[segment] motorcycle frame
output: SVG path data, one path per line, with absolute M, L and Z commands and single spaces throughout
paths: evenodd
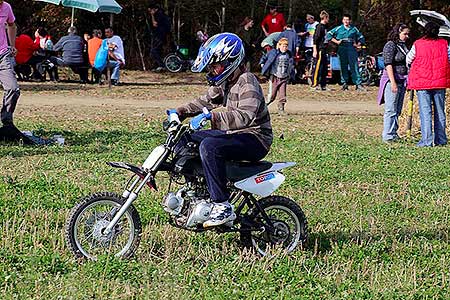
M 134 201 L 135 201 L 146 184 L 151 188 L 157 190 L 155 180 L 155 176 L 158 171 L 169 171 L 169 168 L 160 168 L 166 161 L 175 146 L 179 141 L 189 130 L 188 125 L 174 124 L 169 124 L 167 131 L 169 133 L 164 145 L 170 151 L 166 151 L 164 159 L 159 159 L 159 162 L 148 172 L 139 167 L 123 163 L 108 163 L 111 167 L 126 169 L 135 174 L 129 179 L 122 196 L 126 200 L 109 224 L 103 231 L 104 234 L 109 234 Z M 267 229 L 271 231 L 275 230 L 272 221 L 259 204 L 257 199 L 251 194 L 241 190 L 236 190 L 231 197 L 231 201 L 234 205 L 238 204 L 235 211 L 237 218 L 235 223 L 241 223 L 247 221 L 241 214 L 246 206 L 250 210 L 255 207 L 266 223 L 261 228 L 254 228 L 252 224 L 246 224 L 251 226 L 246 229 L 224 226 L 216 228 L 223 232 L 263 231 Z M 194 231 L 205 231 L 205 229 L 194 229 Z

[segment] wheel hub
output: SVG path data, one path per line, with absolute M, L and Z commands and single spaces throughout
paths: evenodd
M 279 221 L 277 221 L 273 223 L 274 227 L 274 232 L 275 233 L 271 234 L 271 238 L 272 242 L 276 244 L 285 242 L 288 238 L 290 233 L 289 227 L 285 222 Z
M 107 220 L 102 219 L 104 220 L 99 220 L 94 224 L 93 229 L 93 235 L 94 239 L 103 244 L 108 243 L 112 240 L 113 236 L 113 231 L 112 231 L 107 234 L 104 233 L 106 228 L 110 222 Z

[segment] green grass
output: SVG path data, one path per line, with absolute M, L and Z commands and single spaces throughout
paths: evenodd
M 276 138 L 268 160 L 297 162 L 296 167 L 286 170 L 287 180 L 276 193 L 294 198 L 302 207 L 309 221 L 310 235 L 309 248 L 289 256 L 279 254 L 271 258 L 262 258 L 239 249 L 236 235 L 195 234 L 170 227 L 159 203 L 166 191 L 167 176 L 159 177 L 160 192 L 144 192 L 136 202 L 143 224 L 142 242 L 134 259 L 127 261 L 110 258 L 80 264 L 72 257 L 65 244 L 63 230 L 68 213 L 79 198 L 97 191 L 121 191 L 127 175 L 106 165 L 105 161 L 124 161 L 139 164 L 164 137 L 159 122 L 124 118 L 117 123 L 118 112 L 102 119 L 36 118 L 20 123 L 20 127 L 34 130 L 43 135 L 62 133 L 66 138 L 67 145 L 40 148 L 0 145 L 0 299 L 334 299 L 450 299 L 450 261 L 449 230 L 450 226 L 450 153 L 447 147 L 420 149 L 409 143 L 387 145 L 380 142 L 378 137 L 366 135 L 354 126 L 379 126 L 381 118 L 369 117 L 365 121 L 352 117 L 330 117 L 331 121 L 346 125 L 361 122 L 345 131 L 319 128 L 306 117 L 296 117 L 288 122 L 273 121 L 277 131 L 288 124 L 283 140 Z

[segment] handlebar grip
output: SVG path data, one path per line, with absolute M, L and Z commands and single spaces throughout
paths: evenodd
M 169 123 L 176 122 L 178 124 L 182 123 L 181 122 L 177 113 L 175 112 L 171 113 L 170 113 L 168 118 L 169 122 Z

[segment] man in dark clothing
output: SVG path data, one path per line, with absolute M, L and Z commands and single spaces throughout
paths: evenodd
M 248 71 L 250 71 L 252 62 L 253 62 L 253 57 L 256 51 L 255 43 L 256 39 L 253 29 L 254 22 L 253 18 L 246 16 L 241 23 L 239 29 L 237 30 L 237 34 L 241 39 L 244 44 L 245 54 L 245 60 Z
M 148 11 L 151 17 L 150 31 L 151 33 L 151 55 L 153 59 L 157 66 L 153 71 L 162 71 L 164 68 L 162 57 L 162 50 L 165 43 L 167 39 L 167 34 L 171 31 L 171 26 L 170 21 L 168 17 L 160 7 L 156 4 L 152 4 L 148 7 Z
M 325 10 L 320 13 L 321 22 L 317 26 L 313 38 L 313 55 L 314 61 L 313 82 L 312 86 L 319 90 L 319 83 L 320 85 L 320 90 L 326 90 L 326 84 L 328 69 L 328 63 L 326 50 L 327 46 L 326 33 L 327 35 L 327 25 L 329 21 L 329 15 Z
M 49 58 L 50 63 L 48 65 L 49 67 L 60 66 L 69 66 L 74 72 L 79 74 L 82 82 L 87 82 L 87 68 L 79 69 L 84 63 L 83 52 L 84 42 L 82 38 L 76 34 L 77 32 L 77 28 L 73 26 L 69 28 L 67 36 L 63 36 L 54 46 L 53 51 L 63 51 L 62 57 L 53 56 Z

